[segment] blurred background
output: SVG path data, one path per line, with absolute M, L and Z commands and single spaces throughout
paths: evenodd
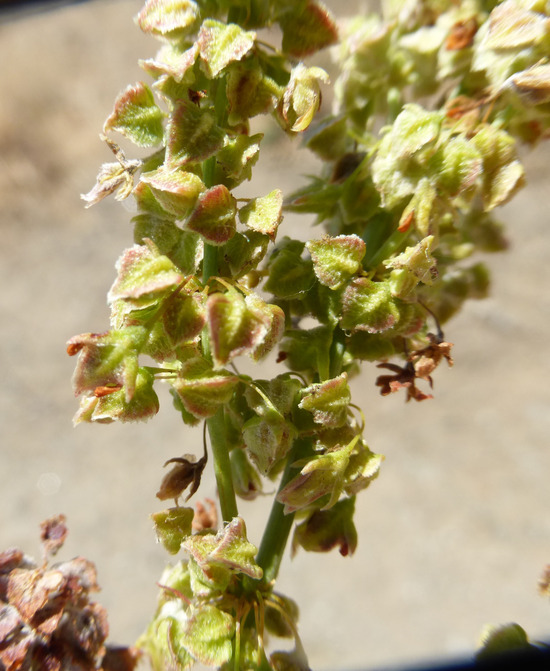
M 71 427 L 71 418 L 77 408 L 70 381 L 75 361 L 65 354 L 65 342 L 74 334 L 107 329 L 109 316 L 105 296 L 114 278 L 114 263 L 124 248 L 132 244 L 131 214 L 111 198 L 86 211 L 79 195 L 92 187 L 100 163 L 113 159 L 97 136 L 119 90 L 144 77 L 136 61 L 153 55 L 158 43 L 142 35 L 132 21 L 142 0 L 97 0 L 38 12 L 0 12 L 0 440 L 0 550 L 14 545 L 37 557 L 40 520 L 60 512 L 67 514 L 70 534 L 60 558 L 81 554 L 96 562 L 102 591 L 97 599 L 109 609 L 112 642 L 131 643 L 145 627 L 155 607 L 158 580 L 169 557 L 155 541 L 149 514 L 164 507 L 155 497 L 167 458 L 202 449 L 201 432 L 183 427 L 166 392 L 161 394 L 161 412 L 148 424 Z M 300 631 L 313 669 L 370 669 L 405 666 L 471 654 L 484 624 L 517 621 L 534 637 L 550 639 L 550 604 L 537 594 L 537 581 L 550 556 L 550 361 L 548 350 L 550 331 L 550 234 L 548 216 L 548 150 L 540 146 L 527 161 L 528 187 L 500 212 L 507 225 L 510 251 L 488 259 L 494 280 L 490 299 L 472 303 L 446 327 L 446 338 L 454 343 L 455 367 L 436 371 L 434 401 L 404 404 L 404 393 L 382 398 L 374 384 L 377 371 L 369 370 L 353 382 L 354 400 L 366 411 L 366 437 L 373 450 L 387 455 L 380 478 L 358 500 L 359 547 L 354 557 L 300 554 L 284 563 L 278 589 L 294 597 L 301 608 Z M 295 143 L 271 132 L 268 121 L 262 157 L 248 190 L 257 195 L 277 187 L 289 192 L 298 186 L 295 175 L 316 170 L 315 161 Z M 258 543 L 271 501 L 242 505 L 251 541 Z M 308 219 L 287 216 L 280 234 L 308 225 Z M 201 497 L 216 495 L 210 472 L 200 488 Z M 357 3 L 333 3 L 352 13 Z

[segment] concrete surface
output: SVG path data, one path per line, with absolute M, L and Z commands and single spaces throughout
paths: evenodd
M 65 341 L 74 334 L 105 329 L 109 320 L 104 296 L 114 277 L 113 265 L 123 248 L 132 244 L 128 213 L 112 199 L 86 211 L 78 195 L 92 186 L 99 163 L 111 159 L 97 135 L 118 91 L 141 77 L 136 58 L 152 55 L 157 45 L 131 24 L 141 0 L 98 1 L 15 20 L 0 19 L 0 231 L 0 464 L 0 548 L 15 545 L 37 555 L 39 521 L 54 513 L 66 512 L 71 531 L 63 556 L 82 554 L 96 562 L 103 591 L 98 598 L 109 609 L 113 641 L 131 642 L 145 627 L 156 600 L 156 582 L 168 557 L 154 541 L 148 514 L 162 507 L 155 498 L 165 459 L 200 448 L 200 432 L 182 428 L 165 393 L 159 416 L 146 425 L 70 426 L 77 405 L 69 383 L 75 361 L 65 355 Z M 313 669 L 370 669 L 451 657 L 472 651 L 484 623 L 518 621 L 532 636 L 550 638 L 549 604 L 537 595 L 537 579 L 550 557 L 550 473 L 549 252 L 547 152 L 537 149 L 529 165 L 530 186 L 503 212 L 511 243 L 510 253 L 489 259 L 495 281 L 491 299 L 469 304 L 462 315 L 448 325 L 446 337 L 455 343 L 455 368 L 437 372 L 434 401 L 405 405 L 403 396 L 379 397 L 371 370 L 354 382 L 355 399 L 366 411 L 368 439 L 373 449 L 387 455 L 380 479 L 358 500 L 359 547 L 354 557 L 300 554 L 284 566 L 279 588 L 295 597 L 301 607 L 301 632 Z M 289 141 L 272 147 L 250 192 L 294 188 L 294 171 L 307 172 L 308 160 Z M 261 506 L 242 506 L 252 540 L 258 542 L 269 501 Z M 305 225 L 302 220 L 287 217 L 282 231 Z M 200 489 L 203 497 L 215 494 L 211 476 Z

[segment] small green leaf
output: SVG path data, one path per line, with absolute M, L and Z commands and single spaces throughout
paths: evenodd
M 314 176 L 310 178 L 310 183 L 294 192 L 288 197 L 285 206 L 285 210 L 293 212 L 317 213 L 319 223 L 327 219 L 337 216 L 339 209 L 342 196 L 343 188 L 342 184 L 327 183 L 326 180 Z
M 190 585 L 190 576 L 187 561 L 180 560 L 173 565 L 169 564 L 166 566 L 159 581 L 160 585 L 176 590 L 189 599 L 192 599 L 192 591 Z M 181 604 L 185 605 L 183 601 L 175 594 L 169 591 L 165 591 L 161 597 L 161 603 L 167 601 L 176 600 Z
M 213 416 L 222 404 L 228 403 L 232 396 L 235 388 L 239 381 L 237 377 L 225 371 L 214 372 L 210 364 L 204 359 L 197 357 L 183 363 L 179 376 L 171 382 L 187 412 L 200 419 Z
M 355 504 L 355 497 L 339 500 L 330 510 L 316 510 L 303 522 L 296 526 L 292 542 L 292 550 L 294 554 L 299 546 L 307 551 L 320 552 L 327 552 L 338 546 L 341 556 L 350 556 L 354 553 L 357 546 L 357 532 L 353 520 Z
M 187 410 L 183 404 L 182 400 L 175 388 L 171 387 L 169 391 L 171 395 L 174 408 L 181 416 L 184 423 L 189 426 L 195 426 L 199 424 L 201 420 L 192 414 Z
M 164 166 L 156 170 L 141 175 L 141 181 L 148 185 L 157 200 L 165 211 L 180 219 L 187 217 L 195 205 L 199 196 L 206 188 L 200 177 L 193 173 L 180 170 L 167 170 Z
M 254 558 L 257 552 L 256 547 L 247 540 L 245 523 L 240 517 L 236 517 L 215 535 L 211 534 L 189 536 L 184 541 L 182 547 L 188 551 L 195 562 L 207 578 L 215 580 L 217 576 L 222 577 L 224 573 L 241 573 L 255 579 L 260 579 L 262 575 L 262 570 L 256 563 Z
M 385 267 L 405 271 L 402 277 L 399 278 L 396 285 L 393 273 L 389 283 L 392 285 L 392 295 L 406 299 L 413 291 L 419 282 L 428 285 L 432 285 L 438 276 L 437 263 L 432 253 L 436 245 L 434 236 L 430 235 L 423 239 L 413 247 L 407 247 L 403 252 L 384 263 Z
M 352 173 L 341 182 L 341 197 L 338 202 L 341 213 L 342 221 L 347 225 L 358 223 L 361 231 L 365 221 L 372 220 L 373 215 L 379 212 L 380 196 L 372 180 L 370 173 L 370 163 L 366 163 L 360 153 L 344 156 L 335 169 L 342 170 L 353 169 Z M 348 159 L 350 164 L 346 166 Z
M 182 544 L 182 548 L 190 555 L 189 563 L 190 581 L 194 596 L 210 596 L 226 590 L 233 577 L 229 568 L 213 561 L 210 557 L 210 552 L 214 550 L 218 539 L 214 533 L 208 531 L 201 534 L 194 534 L 186 538 Z
M 292 426 L 281 417 L 277 418 L 273 417 L 266 419 L 256 416 L 246 422 L 242 429 L 242 435 L 249 454 L 261 473 L 268 475 L 270 471 L 288 452 L 291 446 L 295 433 Z
M 136 18 L 138 24 L 143 32 L 152 34 L 158 37 L 177 38 L 185 36 L 193 26 L 200 16 L 199 6 L 192 0 L 147 0 L 143 8 Z
M 164 209 L 159 201 L 156 197 L 151 187 L 147 182 L 149 173 L 153 172 L 153 178 L 156 173 L 156 170 L 142 172 L 142 176 L 145 175 L 145 180 L 140 179 L 132 193 L 136 201 L 137 208 L 139 213 L 137 216 L 150 215 L 150 217 L 154 217 L 153 221 L 162 220 L 174 222 L 175 218 L 174 214 Z
M 364 330 L 370 333 L 382 332 L 395 326 L 399 320 L 400 314 L 396 302 L 392 295 L 389 282 L 374 282 L 366 278 L 361 277 L 354 280 L 349 284 L 344 292 L 342 300 L 342 314 L 340 322 L 341 327 L 346 331 Z
M 80 408 L 73 420 L 75 425 L 81 422 L 88 422 L 109 423 L 116 420 L 121 422 L 134 421 L 146 421 L 155 415 L 159 409 L 159 403 L 158 398 L 153 388 L 154 377 L 142 367 L 137 374 L 131 399 L 127 400 L 127 395 L 124 388 L 102 396 L 87 396 L 82 399 Z
M 216 547 L 216 535 L 212 530 L 208 530 L 204 533 L 191 535 L 184 540 L 183 547 L 189 554 L 192 561 L 204 572 L 209 576 L 209 558 L 210 552 Z
M 323 454 L 296 463 L 295 466 L 302 466 L 301 472 L 282 489 L 277 496 L 277 500 L 284 504 L 285 514 L 297 511 L 310 505 L 322 497 L 329 496 L 329 501 L 321 508 L 325 510 L 336 504 L 342 492 L 345 483 L 344 479 L 350 456 L 359 438 L 357 435 L 350 443 L 344 446 L 339 446 Z
M 184 81 L 190 84 L 194 79 L 193 66 L 198 55 L 198 45 L 195 43 L 187 49 L 182 49 L 178 43 L 167 43 L 158 52 L 155 58 L 138 61 L 141 68 L 154 78 L 158 80 L 153 87 L 160 93 L 165 93 L 164 88 L 159 85 L 164 75 L 168 75 L 176 84 L 180 84 Z
M 507 202 L 524 183 L 524 169 L 517 157 L 515 140 L 506 132 L 489 125 L 485 125 L 480 128 L 471 141 L 479 151 L 483 160 L 482 195 L 484 210 L 488 211 Z
M 195 534 L 189 537 L 185 542 L 184 548 L 191 554 L 189 561 L 190 582 L 194 597 L 199 598 L 204 597 L 209 598 L 217 596 L 221 593 L 226 591 L 233 579 L 231 571 L 223 566 L 208 562 L 208 553 L 210 545 L 203 547 L 196 548 L 197 543 L 201 543 L 203 538 L 212 539 L 214 534 L 208 533 L 204 535 Z M 190 547 L 185 547 L 188 543 Z M 195 559 L 196 555 L 200 559 Z
M 338 289 L 358 271 L 361 266 L 361 261 L 365 254 L 365 244 L 362 239 L 355 235 L 343 235 L 332 237 L 327 235 L 320 240 L 310 240 L 306 246 L 312 257 L 315 274 L 322 284 L 333 289 Z
M 356 331 L 347 338 L 346 343 L 347 350 L 354 359 L 369 361 L 377 361 L 384 360 L 392 356 L 395 352 L 395 346 L 393 340 L 388 338 L 385 334 L 372 334 L 365 331 Z M 423 317 L 420 324 L 424 323 Z
M 179 631 L 181 638 L 181 644 L 192 656 L 199 663 L 207 666 L 219 668 L 230 661 L 232 654 L 232 641 L 235 630 L 235 621 L 231 615 L 210 604 L 202 604 L 193 609 Z
M 494 50 L 503 50 L 523 48 L 534 45 L 548 35 L 550 29 L 547 18 L 544 14 L 528 10 L 512 0 L 508 0 L 498 5 L 492 10 L 488 22 L 489 29 L 484 41 L 484 47 Z
M 269 264 L 269 276 L 264 289 L 280 298 L 287 298 L 299 296 L 312 288 L 316 281 L 312 262 L 301 257 L 305 244 L 299 241 L 293 240 L 285 236 L 277 245 L 270 257 Z
M 235 289 L 231 289 L 224 294 L 216 293 L 210 295 L 207 302 L 207 320 L 214 363 L 216 368 L 222 367 L 235 357 L 244 354 L 251 354 L 263 342 L 272 324 L 272 315 L 268 312 L 259 310 L 256 306 L 249 305 L 240 292 Z
M 148 246 L 135 245 L 123 253 L 116 263 L 117 277 L 108 294 L 108 302 L 112 304 L 116 301 L 122 299 L 129 301 L 136 306 L 147 304 L 151 299 L 156 300 L 166 295 L 180 284 L 184 278 L 175 265 L 166 256 L 159 254 L 157 250 Z
M 228 266 L 231 276 L 235 279 L 239 279 L 250 272 L 256 269 L 266 254 L 268 248 L 269 240 L 268 236 L 251 231 L 246 231 L 242 233 L 237 232 L 227 244 L 223 247 L 223 260 Z
M 297 2 L 297 11 L 290 10 L 281 15 L 280 22 L 283 33 L 282 50 L 297 58 L 303 58 L 335 43 L 338 38 L 338 31 L 334 20 L 326 8 L 313 0 L 309 0 L 305 5 Z
M 264 114 L 273 109 L 284 90 L 277 83 L 265 75 L 257 60 L 252 58 L 247 58 L 244 63 L 234 64 L 227 72 L 227 87 L 226 91 L 229 108 L 228 122 L 232 125 L 242 123 L 259 114 Z
M 443 143 L 438 153 L 434 158 L 434 165 L 429 166 L 436 172 L 438 186 L 443 188 L 453 197 L 473 187 L 482 172 L 483 164 L 480 153 L 472 143 L 462 136 L 456 136 Z
M 181 545 L 185 537 L 191 534 L 192 530 L 192 523 L 194 515 L 194 508 L 177 507 L 155 513 L 151 516 L 154 522 L 157 537 L 170 554 L 176 554 L 180 551 Z
M 202 294 L 195 293 L 190 295 L 185 295 L 179 294 L 172 297 L 164 308 L 162 317 L 164 329 L 174 347 L 195 339 L 200 333 L 205 324 L 206 320 L 204 305 L 204 299 Z
M 274 418 L 276 415 L 278 419 L 290 414 L 294 406 L 297 394 L 302 387 L 302 383 L 297 379 L 286 373 L 275 377 L 269 380 L 254 380 L 253 385 L 247 387 L 245 393 L 246 401 L 252 410 L 258 415 L 266 419 Z
M 347 374 L 343 373 L 339 376 L 321 383 L 317 383 L 303 389 L 302 392 L 302 399 L 299 404 L 299 407 L 312 413 L 315 422 L 323 425 L 327 427 L 339 427 L 344 425 L 347 421 L 348 406 L 351 401 L 351 393 L 348 384 Z
M 168 334 L 164 326 L 161 309 L 151 320 L 147 319 L 145 320 L 148 324 L 149 336 L 147 342 L 142 351 L 143 354 L 149 356 L 156 361 L 160 363 L 164 363 L 173 360 L 178 354 L 177 348 L 172 339 Z M 136 311 L 126 314 L 128 321 L 133 322 L 136 317 Z M 179 344 L 184 346 L 184 343 Z
M 407 104 L 396 119 L 389 133 L 384 136 L 383 141 L 384 148 L 400 159 L 409 158 L 428 146 L 433 145 L 439 137 L 440 129 L 445 116 L 440 112 L 428 112 L 418 105 L 414 104 Z
M 380 142 L 372 167 L 372 180 L 381 194 L 383 205 L 390 209 L 398 205 L 403 198 L 415 193 L 418 182 L 427 172 L 426 166 L 436 150 L 444 117 L 443 112 L 428 112 L 418 105 L 408 104 L 397 117 Z
M 115 329 L 103 334 L 88 333 L 75 336 L 67 342 L 67 351 L 70 355 L 79 354 L 77 365 L 73 377 L 73 387 L 76 395 L 89 392 L 98 394 L 97 398 L 110 392 L 117 392 L 121 387 L 125 387 L 123 393 L 129 402 L 134 392 L 138 371 L 137 356 L 145 344 L 147 336 L 147 330 L 138 326 L 134 326 L 119 330 Z
M 286 320 L 284 312 L 279 306 L 267 303 L 255 294 L 250 294 L 245 300 L 249 309 L 259 317 L 265 323 L 266 330 L 260 341 L 256 344 L 250 355 L 253 361 L 259 361 L 270 353 L 283 336 L 285 330 Z
M 282 193 L 279 189 L 276 189 L 263 197 L 254 198 L 239 211 L 239 217 L 241 222 L 253 230 L 268 236 L 274 241 L 277 229 L 283 218 L 282 213 L 283 198 Z
M 216 153 L 215 182 L 225 184 L 229 189 L 233 189 L 246 180 L 250 180 L 252 175 L 252 168 L 256 163 L 259 157 L 260 147 L 260 143 L 264 135 L 259 133 L 251 136 L 240 134 L 235 137 L 226 138 L 224 146 Z
M 350 496 L 354 496 L 361 491 L 369 486 L 373 480 L 377 478 L 384 458 L 383 455 L 373 453 L 362 441 L 358 441 L 355 449 L 350 456 L 349 463 L 345 473 L 345 485 L 344 490 Z
M 225 133 L 217 124 L 216 112 L 211 108 L 200 107 L 192 102 L 183 99 L 178 100 L 167 124 L 166 163 L 170 170 L 193 163 L 202 162 L 220 150 L 224 144 Z
M 257 548 L 247 540 L 245 521 L 239 517 L 235 517 L 216 536 L 217 544 L 215 548 L 210 554 L 211 559 L 222 564 L 235 572 L 244 574 L 254 579 L 258 580 L 262 578 L 263 572 L 256 562 L 255 557 L 257 553 Z
M 114 108 L 110 116 L 106 119 L 103 129 L 104 133 L 113 130 L 118 132 L 127 137 L 140 147 L 152 147 L 162 144 L 164 136 L 163 119 L 164 115 L 161 110 L 156 104 L 151 90 L 142 82 L 138 82 L 136 85 L 127 87 L 116 99 Z
M 236 231 L 236 215 L 237 211 L 235 199 L 226 187 L 219 184 L 200 194 L 194 209 L 185 224 L 186 229 L 201 235 L 206 242 L 215 245 L 223 245 L 231 239 Z
M 179 630 L 186 618 L 186 614 L 183 601 L 172 599 L 162 604 L 158 614 L 149 625 L 145 633 L 141 635 L 137 642 L 136 647 L 146 653 L 150 662 L 153 671 L 163 671 L 175 662 L 178 666 L 178 670 L 184 671 L 192 666 L 195 661 L 188 651 L 181 645 L 181 638 Z
M 388 209 L 392 209 L 400 204 L 402 200 L 416 192 L 418 172 L 412 174 L 406 169 L 409 167 L 407 163 L 403 164 L 394 156 L 388 153 L 378 152 L 372 166 L 372 175 L 374 184 L 380 193 L 382 205 Z
M 437 206 L 437 191 L 430 178 L 426 177 L 420 179 L 413 196 L 403 211 L 400 219 L 399 230 L 407 230 L 407 222 L 414 223 L 414 226 L 420 235 L 425 236 L 431 234 L 437 225 L 439 210 Z
M 256 36 L 254 32 L 245 31 L 237 25 L 233 23 L 227 25 L 212 19 L 206 19 L 203 23 L 197 40 L 201 57 L 205 65 L 207 76 L 212 79 L 217 77 L 230 63 L 241 60 L 254 46 Z
M 310 370 L 320 374 L 322 378 L 327 378 L 329 374 L 330 360 L 330 349 L 332 342 L 333 328 L 324 325 L 311 329 L 287 329 L 279 349 L 284 355 L 284 360 L 292 371 L 303 371 Z
M 204 244 L 200 236 L 188 231 L 183 231 L 172 222 L 164 223 L 152 221 L 139 221 L 134 218 L 135 228 L 134 234 L 137 241 L 141 241 L 145 238 L 151 239 L 161 252 L 170 258 L 183 274 L 187 276 L 196 274 L 203 255 Z

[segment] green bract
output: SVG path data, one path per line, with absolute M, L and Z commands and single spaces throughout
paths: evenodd
M 156 513 L 152 515 L 157 536 L 167 550 L 172 554 L 177 554 L 185 537 L 191 534 L 192 526 L 192 522 L 195 511 L 191 508 L 179 507 Z
M 302 399 L 300 402 L 299 407 L 312 413 L 314 421 L 325 426 L 335 427 L 342 426 L 346 421 L 348 406 L 351 399 L 351 394 L 348 386 L 346 373 L 342 373 L 338 378 L 309 386 L 302 390 Z
M 114 110 L 104 123 L 103 132 L 106 133 L 112 130 L 117 131 L 130 139 L 138 146 L 147 147 L 155 146 L 163 142 L 163 115 L 161 110 L 156 104 L 151 90 L 144 83 L 140 82 L 134 86 L 128 87 L 116 100 Z
M 215 414 L 219 406 L 228 402 L 231 398 L 235 387 L 238 382 L 238 378 L 226 371 L 214 371 L 210 363 L 202 357 L 194 357 L 185 361 L 179 370 L 178 375 L 171 383 L 187 412 L 199 419 L 209 417 Z
M 176 37 L 183 36 L 187 33 L 187 29 L 192 26 L 199 16 L 199 6 L 192 0 L 148 0 L 143 8 L 137 17 L 137 22 L 139 26 L 144 32 L 153 34 L 162 37 L 166 36 L 171 37 Z
M 179 170 L 171 170 L 162 167 L 154 171 L 145 173 L 141 177 L 141 183 L 149 187 L 154 197 L 164 212 L 168 213 L 177 219 L 181 219 L 187 216 L 193 209 L 201 192 L 205 191 L 205 186 L 201 179 L 196 174 Z
M 362 259 L 365 253 L 365 243 L 357 236 L 341 236 L 333 237 L 328 236 L 318 241 L 311 240 L 306 245 L 312 257 L 315 274 L 321 283 L 333 289 L 338 289 L 360 269 Z
M 218 21 L 206 20 L 202 24 L 197 41 L 201 58 L 205 65 L 206 74 L 210 78 L 215 78 L 231 63 L 241 60 L 252 48 L 256 38 L 255 33 L 243 31 L 240 27 L 234 24 L 226 25 Z

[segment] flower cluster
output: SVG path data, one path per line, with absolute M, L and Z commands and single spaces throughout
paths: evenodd
M 0 553 L 0 668 L 6 671 L 24 671 L 28 669 L 47 669 L 53 671 L 133 671 L 140 656 L 137 649 L 105 646 L 108 633 L 107 615 L 104 608 L 89 599 L 89 593 L 99 590 L 94 564 L 81 556 L 49 566 L 49 560 L 61 549 L 67 534 L 64 515 L 60 515 L 44 521 L 40 527 L 44 562 L 40 566 L 16 547 Z
M 134 83 L 119 95 L 101 133 L 116 160 L 101 167 L 95 187 L 83 197 L 89 206 L 109 195 L 135 199 L 134 245 L 122 253 L 108 298 L 111 309 L 110 331 L 77 335 L 68 342 L 68 354 L 78 356 L 73 388 L 82 399 L 74 423 L 145 420 L 159 411 L 155 381 L 165 381 L 185 424 L 207 426 L 220 498 L 222 529 L 216 531 L 212 515 L 177 505 L 180 495 L 196 493 L 209 455 L 176 457 L 156 496 L 175 500 L 177 506 L 154 515 L 157 533 L 171 554 L 185 549 L 189 558 L 166 571 L 156 618 L 141 641 L 157 669 L 203 664 L 228 668 L 306 668 L 296 629 L 297 608 L 272 590 L 293 519 L 297 519 L 291 548 L 352 554 L 358 541 L 353 519 L 356 495 L 376 478 L 383 457 L 370 451 L 363 437 L 364 417 L 351 401 L 349 380 L 366 360 L 390 371 L 377 379 L 382 396 L 405 388 L 407 400 L 432 398 L 416 386 L 418 379 L 433 384 L 432 374 L 441 361 L 453 362 L 441 326 L 469 298 L 481 298 L 488 290 L 488 274 L 477 253 L 505 249 L 506 242 L 493 211 L 516 194 L 525 179 L 515 140 L 535 142 L 549 131 L 549 20 L 544 3 L 507 0 L 502 3 L 399 0 L 386 4 L 386 17 L 366 16 L 351 22 L 339 49 L 340 72 L 335 113 L 316 124 L 326 72 L 301 60 L 339 41 L 335 21 L 317 0 L 148 0 L 136 20 L 141 29 L 162 41 L 157 56 L 139 63 L 151 81 Z M 270 113 L 284 133 L 304 135 L 307 146 L 327 163 L 323 173 L 286 200 L 279 189 L 244 200 L 234 191 L 253 174 L 263 136 L 249 130 L 252 117 Z M 258 551 L 248 540 L 235 495 L 251 501 L 262 491 L 265 480 L 281 479 L 271 515 Z M 325 231 L 306 242 L 278 234 L 285 212 L 314 212 Z M 257 363 L 274 351 L 289 370 L 265 381 L 238 373 L 238 359 L 245 354 Z M 293 636 L 297 644 L 293 655 L 275 653 L 268 659 L 263 640 L 265 632 Z M 116 132 L 152 153 L 143 159 L 129 159 L 111 136 Z M 277 24 L 280 30 L 280 47 L 265 45 L 259 31 Z M 387 360 L 394 356 L 404 359 L 404 366 Z
M 219 668 L 258 668 L 267 662 L 265 647 L 268 634 L 281 638 L 295 638 L 294 652 L 272 652 L 269 662 L 277 669 L 283 660 L 292 668 L 302 668 L 307 664 L 295 626 L 298 611 L 294 602 L 261 583 L 262 570 L 254 559 L 258 549 L 247 540 L 245 522 L 237 516 L 220 531 L 208 530 L 191 535 L 193 510 L 177 507 L 154 516 L 158 534 L 167 549 L 174 554 L 182 548 L 188 553 L 189 559 L 167 568 L 159 583 L 161 590 L 157 611 L 151 624 L 137 644 L 149 654 L 153 669 L 159 671 L 169 668 L 187 668 L 196 662 Z

